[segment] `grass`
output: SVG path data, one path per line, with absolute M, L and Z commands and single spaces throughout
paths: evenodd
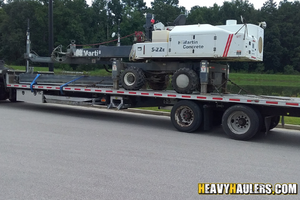
M 166 112 L 170 112 L 170 110 L 166 109 L 161 109 L 157 107 L 141 107 L 137 109 L 147 110 L 156 111 Z
M 108 72 L 104 69 L 97 69 L 97 70 L 86 72 L 84 71 L 83 73 L 87 75 L 94 76 L 109 76 L 112 74 Z M 38 72 L 49 71 L 48 68 L 49 67 L 34 67 L 34 72 Z M 59 68 L 54 68 L 54 73 L 57 74 L 61 74 L 65 72 L 65 71 L 69 71 L 70 70 L 66 70 Z M 23 66 L 9 66 L 7 67 L 15 70 L 25 70 L 25 67 Z
M 300 87 L 300 76 L 298 75 L 294 75 L 274 74 L 250 74 L 236 73 L 232 73 L 228 76 L 232 81 L 239 85 L 243 85 L 262 86 L 276 86 L 295 87 Z
M 284 118 L 284 122 L 285 124 L 300 125 L 300 118 L 296 117 L 291 117 L 285 116 Z

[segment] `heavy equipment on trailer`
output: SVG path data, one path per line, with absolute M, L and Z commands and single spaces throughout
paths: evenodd
M 152 15 L 147 15 L 146 34 L 143 42 L 143 35 L 139 34 L 138 42 L 131 46 L 119 46 L 113 47 L 103 46 L 93 49 L 78 49 L 74 41 L 66 52 L 61 51 L 61 47 L 56 48 L 50 57 L 40 57 L 30 52 L 30 34 L 27 30 L 27 50 L 25 54 L 28 63 L 25 72 L 8 69 L 4 66 L 4 62 L 0 61 L 0 100 L 21 101 L 36 103 L 56 103 L 104 105 L 108 108 L 124 109 L 138 107 L 156 107 L 173 106 L 170 114 L 172 123 L 177 130 L 187 132 L 210 130 L 213 126 L 222 124 L 224 132 L 231 138 L 242 140 L 246 140 L 263 131 L 267 133 L 279 123 L 279 116 L 293 116 L 300 117 L 300 98 L 248 95 L 250 94 L 230 94 L 225 90 L 229 74 L 229 67 L 226 62 L 233 61 L 261 61 L 263 57 L 263 29 L 266 24 L 261 22 L 258 26 L 244 23 L 239 25 L 234 21 L 229 21 L 223 26 L 214 26 L 205 24 L 191 25 L 183 25 L 184 17 L 178 17 L 173 26 L 165 27 L 162 23 L 151 24 Z M 30 69 L 29 60 L 36 62 L 75 63 L 89 63 L 112 62 L 112 77 L 93 77 L 85 75 L 56 75 L 51 72 L 34 72 Z M 172 75 L 172 85 L 174 90 L 165 90 L 168 82 L 169 75 Z M 150 89 L 142 88 L 147 80 Z M 130 62 L 124 62 L 120 59 L 128 57 Z M 227 64 L 220 64 L 223 60 Z
M 157 90 L 165 90 L 169 82 L 169 75 L 173 75 L 172 80 L 172 86 L 175 91 L 183 94 L 192 93 L 195 91 L 199 91 L 203 94 L 212 92 L 226 82 L 228 72 L 228 68 L 227 64 L 220 64 L 220 62 L 241 61 L 239 62 L 262 61 L 263 57 L 263 46 L 265 22 L 261 22 L 259 25 L 247 24 L 237 24 L 237 20 L 227 20 L 226 25 L 216 26 L 208 24 L 185 25 L 185 15 L 181 15 L 173 22 L 174 26 L 165 26 L 161 23 L 152 24 L 154 20 L 152 14 L 146 14 L 145 36 L 135 33 L 137 43 L 131 46 L 99 46 L 99 48 L 87 48 L 89 49 L 78 48 L 73 40 L 66 52 L 62 52 L 62 46 L 58 46 L 52 53 L 51 57 L 40 57 L 30 52 L 30 34 L 28 29 L 27 36 L 27 49 L 25 58 L 34 62 L 75 63 L 98 63 L 111 60 L 116 58 L 117 72 L 112 74 L 115 81 L 114 89 L 119 88 L 119 79 L 123 89 L 131 90 L 140 90 L 147 82 L 150 88 Z M 119 58 L 129 58 L 130 62 L 120 62 Z M 218 60 L 218 63 L 212 63 Z

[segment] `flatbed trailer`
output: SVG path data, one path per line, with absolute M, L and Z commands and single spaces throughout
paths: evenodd
M 171 106 L 171 122 L 178 131 L 189 132 L 208 130 L 221 123 L 225 133 L 233 139 L 248 140 L 260 132 L 267 132 L 278 125 L 281 116 L 291 116 L 300 117 L 300 98 L 231 94 L 227 93 L 227 83 L 229 79 L 229 65 L 220 62 L 226 63 L 230 61 L 251 62 L 259 62 L 263 60 L 263 47 L 265 22 L 260 22 L 258 26 L 246 23 L 238 24 L 236 20 L 227 20 L 226 25 L 216 26 L 205 24 L 185 25 L 186 16 L 180 15 L 174 22 L 174 26 L 165 26 L 161 23 L 154 24 L 153 15 L 147 13 L 146 18 L 145 30 L 146 36 L 135 33 L 135 43 L 131 46 L 119 46 L 120 35 L 118 31 L 118 46 L 100 46 L 96 48 L 77 48 L 75 41 L 71 41 L 68 49 L 64 52 L 61 45 L 55 48 L 49 57 L 40 57 L 31 51 L 29 24 L 26 35 L 26 52 L 24 56 L 27 63 L 25 71 L 10 70 L 4 67 L 4 62 L 0 60 L 0 100 L 21 101 L 35 103 L 63 103 L 79 105 L 85 104 L 96 105 L 103 105 L 109 108 L 123 109 L 141 107 L 162 107 Z M 30 61 L 47 63 L 84 64 L 111 64 L 112 77 L 95 77 L 82 75 L 56 75 L 52 72 L 44 72 L 36 73 L 29 65 Z M 172 90 L 165 90 L 172 74 Z M 146 83 L 152 89 L 143 89 Z
M 159 91 L 148 89 L 135 90 L 115 89 L 109 85 L 88 85 L 76 84 L 76 80 L 67 82 L 63 84 L 59 84 L 51 82 L 38 83 L 39 74 L 35 74 L 35 78 L 29 83 L 20 83 L 19 78 L 23 72 L 2 68 L 0 71 L 0 94 L 1 100 L 9 99 L 11 101 L 21 101 L 33 103 L 64 103 L 76 105 L 90 104 L 91 105 L 105 105 L 108 109 L 112 108 L 121 109 L 141 107 L 161 107 L 172 106 L 170 117 L 172 123 L 177 130 L 184 132 L 204 131 L 211 130 L 214 126 L 222 124 L 224 132 L 231 138 L 241 140 L 248 140 L 258 133 L 262 132 L 266 133 L 273 128 L 279 123 L 280 116 L 289 116 L 300 117 L 300 98 L 265 96 L 234 94 L 211 93 L 205 94 L 198 93 L 186 94 L 180 94 L 172 90 Z

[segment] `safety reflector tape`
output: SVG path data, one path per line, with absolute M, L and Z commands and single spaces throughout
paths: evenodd
M 273 104 L 277 105 L 278 103 L 279 102 L 266 101 L 267 104 Z
M 167 96 L 170 97 L 176 97 L 176 95 L 172 95 L 168 94 Z
M 286 105 L 295 106 L 299 106 L 299 104 L 297 103 L 286 103 Z
M 121 94 L 138 95 L 147 96 L 158 97 L 162 97 L 179 98 L 186 99 L 213 100 L 221 101 L 234 102 L 239 102 L 256 103 L 261 105 L 265 104 L 266 105 L 273 105 L 290 106 L 299 107 L 300 105 L 299 98 L 295 98 L 296 102 L 289 102 L 278 100 L 277 102 L 276 100 L 272 101 L 271 99 L 256 99 L 258 98 L 250 99 L 246 99 L 234 98 L 235 96 L 226 97 L 221 97 L 201 96 L 193 95 L 171 94 L 167 94 L 163 92 L 162 93 L 150 92 L 146 91 L 140 92 L 127 91 L 119 90 L 104 90 L 92 88 L 89 88 L 71 87 L 72 86 L 63 88 L 63 90 L 74 91 L 93 92 L 110 93 Z M 56 86 L 38 85 L 33 85 L 32 88 L 39 89 L 60 90 L 61 88 Z M 12 84 L 7 84 L 7 87 L 28 88 L 30 88 L 30 85 Z M 293 99 L 288 100 L 293 101 Z
M 212 97 L 214 98 L 211 99 L 216 100 L 223 100 L 223 98 Z

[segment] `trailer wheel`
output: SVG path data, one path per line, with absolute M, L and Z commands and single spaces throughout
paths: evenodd
M 188 94 L 192 93 L 195 89 L 196 90 L 199 84 L 199 78 L 195 71 L 189 68 L 179 68 L 173 75 L 172 82 L 172 86 L 173 88 L 177 93 Z
M 241 140 L 247 140 L 251 138 L 257 133 L 261 130 L 262 118 L 259 112 L 254 109 L 247 106 L 241 105 L 236 105 L 227 109 L 224 114 L 222 118 L 222 125 L 223 129 L 228 136 L 234 139 Z
M 171 119 L 172 123 L 176 129 L 182 132 L 193 132 L 199 128 L 202 124 L 202 114 L 203 116 L 201 109 L 199 105 L 192 101 L 188 101 L 184 100 L 180 101 L 174 105 L 171 111 Z
M 140 68 L 129 66 L 131 67 L 126 68 L 120 75 L 121 80 L 120 81 L 122 85 L 123 88 L 127 90 L 138 90 L 143 87 L 143 86 L 145 83 L 145 77 L 143 72 Z
M 167 89 L 167 88 L 169 84 L 169 75 L 158 75 L 158 78 L 159 80 L 155 82 L 151 80 L 148 81 L 148 84 L 151 89 L 156 90 L 163 90 Z

